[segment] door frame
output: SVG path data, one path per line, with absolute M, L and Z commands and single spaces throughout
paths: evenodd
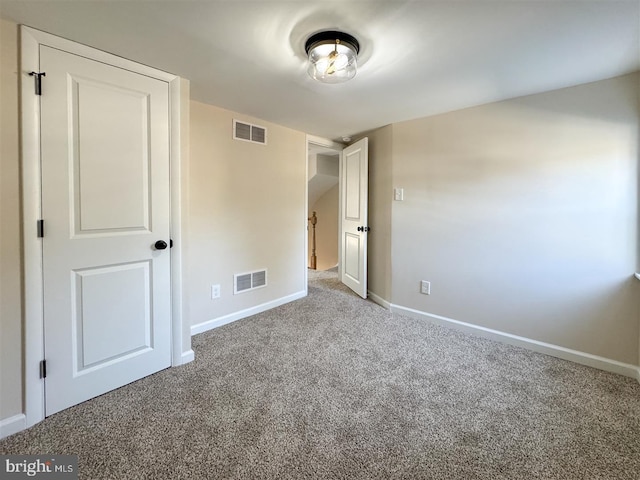
M 45 419 L 45 387 L 39 371 L 40 361 L 45 358 L 44 345 L 43 259 L 42 242 L 37 236 L 37 222 L 41 217 L 41 179 L 40 120 L 39 97 L 34 94 L 34 79 L 28 72 L 39 72 L 39 50 L 41 45 L 45 45 L 144 75 L 165 81 L 169 86 L 170 158 L 170 231 L 174 246 L 171 250 L 171 331 L 172 367 L 193 361 L 194 354 L 190 347 L 190 338 L 183 333 L 182 274 L 181 208 L 183 195 L 181 191 L 182 175 L 185 171 L 188 154 L 183 160 L 181 153 L 187 147 L 180 142 L 188 132 L 188 110 L 184 109 L 183 103 L 188 103 L 188 83 L 177 76 L 83 45 L 25 26 L 20 26 L 21 58 L 20 72 L 22 203 L 24 274 L 23 385 L 24 410 L 27 428 Z M 43 80 L 42 92 L 46 95 L 46 76 Z M 187 127 L 181 132 L 181 126 Z
M 309 193 L 308 189 L 309 177 L 309 149 L 310 145 L 314 145 L 329 148 L 336 151 L 339 155 L 339 178 L 338 182 L 339 188 L 339 210 L 338 214 L 341 219 L 342 179 L 342 155 L 345 145 L 322 137 L 306 134 L 305 165 L 306 170 L 305 193 L 305 232 L 304 255 L 304 289 L 305 297 L 308 293 L 308 267 L 309 261 L 308 240 L 309 232 L 308 225 Z M 338 267 L 340 278 L 342 274 L 341 267 L 342 269 L 341 255 L 342 251 L 341 242 L 341 225 L 339 221 L 338 230 Z

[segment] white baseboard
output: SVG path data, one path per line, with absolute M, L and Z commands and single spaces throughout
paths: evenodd
M 398 305 L 391 304 L 391 312 L 403 314 L 416 318 L 422 319 L 436 324 L 453 328 L 485 338 L 525 348 L 534 351 L 595 368 L 637 379 L 640 383 L 640 366 L 629 364 L 587 353 L 503 332 L 429 313 Z
M 26 418 L 25 414 L 19 414 L 0 420 L 0 439 L 4 438 L 19 432 L 26 429 Z
M 391 303 L 374 293 L 370 291 L 368 291 L 368 296 L 372 301 L 386 309 L 389 310 L 391 309 Z
M 182 365 L 192 362 L 195 358 L 194 350 L 190 349 L 182 353 L 180 366 L 181 365 Z
M 227 324 L 271 309 L 301 298 L 306 296 L 306 291 L 301 291 L 294 294 L 290 295 L 243 310 L 191 326 L 191 336 L 195 335 Z

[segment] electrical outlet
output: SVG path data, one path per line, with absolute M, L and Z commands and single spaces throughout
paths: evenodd
M 428 295 L 430 295 L 430 282 L 428 281 L 422 280 L 420 284 L 420 293 Z
M 395 188 L 394 191 L 394 200 L 397 201 L 403 201 L 404 199 L 404 192 L 403 188 Z
M 212 285 L 211 288 L 211 299 L 215 299 L 220 298 L 221 293 L 221 289 L 220 285 Z

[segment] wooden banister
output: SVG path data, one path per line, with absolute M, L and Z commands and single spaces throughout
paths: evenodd
M 311 223 L 312 229 L 312 248 L 310 260 L 310 268 L 315 270 L 317 265 L 316 246 L 316 232 L 317 216 L 315 211 L 313 211 L 312 216 L 307 219 Z

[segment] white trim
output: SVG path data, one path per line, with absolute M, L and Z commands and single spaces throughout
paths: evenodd
M 180 224 L 180 233 L 189 231 L 188 216 L 180 213 L 189 211 L 189 176 L 190 154 L 190 81 L 181 77 L 181 84 L 180 93 L 181 97 L 180 106 L 180 135 L 181 141 L 180 148 L 181 152 L 180 159 L 180 180 L 178 184 L 180 188 L 180 207 L 178 212 Z M 191 339 L 189 319 L 190 315 L 190 309 L 189 302 L 183 301 L 183 295 L 188 289 L 188 276 L 184 270 L 186 262 L 181 262 L 180 269 L 175 269 L 180 275 L 181 285 L 180 292 L 173 292 L 172 295 L 180 295 L 177 298 L 181 305 L 181 329 L 180 336 L 183 350 L 181 364 L 187 363 L 187 358 L 193 359 L 193 353 L 191 349 Z M 179 247 L 180 257 L 188 251 L 188 237 L 180 235 L 176 242 Z M 174 363 L 176 359 L 174 355 Z
M 386 300 L 374 293 L 369 290 L 368 291 L 368 297 L 374 302 L 379 305 L 388 310 L 390 310 L 392 305 L 389 301 Z
M 636 279 L 640 280 L 640 273 L 636 273 L 634 274 L 636 278 Z
M 0 420 L 0 439 L 5 438 L 26 429 L 26 416 L 23 414 L 18 414 L 2 420 Z
M 45 45 L 107 64 L 114 66 L 157 79 L 169 82 L 173 81 L 177 76 L 173 74 L 126 59 L 104 51 L 63 38 L 34 28 L 21 25 L 21 31 L 29 34 L 35 41 L 39 45 Z M 33 87 L 33 78 L 29 77 L 31 81 L 31 87 Z
M 170 209 L 171 220 L 170 227 L 172 244 L 171 251 L 171 293 L 172 337 L 172 366 L 183 365 L 184 353 L 191 351 L 189 347 L 183 353 L 183 308 L 182 261 L 183 248 L 182 241 L 182 140 L 188 143 L 189 139 L 184 137 L 182 130 L 183 123 L 189 120 L 181 117 L 183 112 L 181 106 L 186 94 L 188 95 L 189 84 L 178 77 L 174 77 L 169 83 L 170 123 Z M 190 337 L 187 342 L 190 348 Z
M 326 147 L 333 149 L 340 152 L 345 148 L 345 145 L 326 138 L 321 137 L 309 134 L 306 135 L 307 144 L 314 144 L 319 146 Z M 308 148 L 307 150 L 307 157 L 308 155 Z
M 414 318 L 426 320 L 435 324 L 453 328 L 482 337 L 520 347 L 598 369 L 622 375 L 640 380 L 640 366 L 624 363 L 611 359 L 523 337 L 483 327 L 398 305 L 391 304 L 391 312 L 404 314 Z
M 29 27 L 21 26 L 21 69 L 20 73 L 22 130 L 22 180 L 24 268 L 25 295 L 24 304 L 25 325 L 24 336 L 24 380 L 25 428 L 30 427 L 45 418 L 44 383 L 39 376 L 39 363 L 44 357 L 43 295 L 42 247 L 41 240 L 36 237 L 36 221 L 41 218 L 41 193 L 39 97 L 33 94 L 33 78 L 28 75 L 32 71 L 39 71 L 39 45 L 46 45 L 167 82 L 169 86 L 170 96 L 171 148 L 170 152 L 171 174 L 176 180 L 171 182 L 171 227 L 174 240 L 181 238 L 179 185 L 180 175 L 180 80 L 177 76 L 106 53 Z M 182 310 L 181 247 L 178 241 L 172 252 L 172 273 L 171 286 L 172 296 L 177 295 L 172 304 L 172 364 L 182 360 Z
M 182 353 L 181 360 L 181 364 L 186 364 L 192 362 L 195 358 L 195 354 L 193 350 L 189 348 L 189 350 Z
M 180 163 L 172 160 L 180 158 L 181 149 L 180 120 L 181 83 L 179 78 L 175 78 L 169 84 L 170 122 L 170 156 L 171 160 L 170 167 L 170 235 L 173 245 L 170 250 L 171 276 L 171 310 L 172 319 L 180 319 L 182 314 L 182 295 L 181 286 L 182 282 L 181 219 L 181 188 Z M 182 328 L 180 322 L 172 322 L 171 340 L 172 344 L 172 365 L 180 364 L 182 355 Z
M 22 194 L 23 210 L 24 285 L 24 315 L 25 319 L 24 342 L 24 395 L 26 428 L 44 419 L 45 412 L 44 399 L 44 382 L 39 376 L 39 363 L 44 357 L 42 262 L 42 241 L 36 235 L 36 221 L 41 218 L 41 193 L 39 97 L 33 94 L 33 78 L 29 76 L 29 71 L 39 71 L 39 44 L 37 36 L 33 30 L 21 27 L 21 94 L 22 156 L 21 162 L 23 190 Z
M 304 223 L 305 227 L 304 232 L 304 260 L 303 264 L 304 268 L 303 278 L 304 282 L 304 290 L 306 296 L 308 293 L 308 277 L 309 263 L 310 263 L 308 247 L 309 247 L 309 218 L 308 214 L 309 208 L 309 195 L 308 191 L 309 179 L 309 157 L 310 135 L 307 134 L 305 144 L 306 145 L 304 162 L 305 168 L 304 203 Z
M 344 156 L 344 147 L 340 152 L 339 156 L 338 167 L 339 173 L 338 194 L 338 280 L 344 284 L 343 277 L 344 279 L 343 245 L 343 186 L 344 178 L 343 174 Z
M 191 334 L 192 336 L 233 322 L 274 308 L 293 301 L 303 298 L 307 295 L 305 290 L 271 301 L 243 310 L 226 315 L 191 326 Z

